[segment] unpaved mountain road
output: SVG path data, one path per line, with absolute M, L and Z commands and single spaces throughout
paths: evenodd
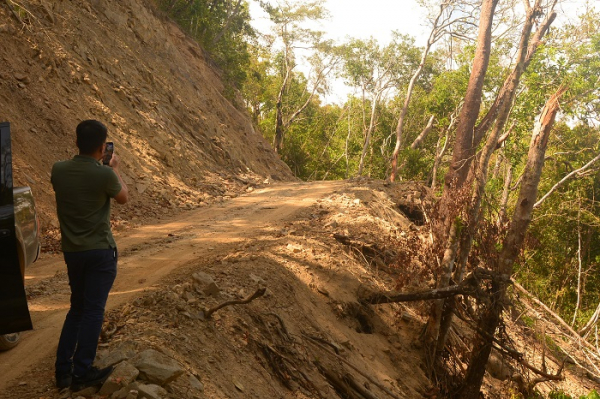
M 108 301 L 108 309 L 115 308 L 131 300 L 142 291 L 150 288 L 168 275 L 209 253 L 226 255 L 232 249 L 232 245 L 255 237 L 259 231 L 277 228 L 314 204 L 317 200 L 342 188 L 345 182 L 286 183 L 268 186 L 258 189 L 251 193 L 217 204 L 187 212 L 170 220 L 125 231 L 115 234 L 119 248 L 119 266 L 118 275 Z M 0 397 L 13 384 L 28 381 L 28 375 L 38 363 L 53 357 L 64 318 L 68 309 L 69 293 L 65 275 L 65 266 L 61 256 L 57 255 L 52 256 L 46 255 L 26 271 L 26 284 L 32 296 L 29 304 L 35 330 L 23 333 L 22 341 L 15 349 L 0 353 Z

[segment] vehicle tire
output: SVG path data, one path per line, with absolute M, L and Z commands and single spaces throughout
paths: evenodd
M 17 345 L 19 343 L 20 339 L 20 333 L 14 333 L 10 334 L 0 335 L 0 351 L 3 351 L 11 349 Z

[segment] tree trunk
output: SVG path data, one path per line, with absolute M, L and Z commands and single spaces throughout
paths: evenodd
M 517 203 L 509 230 L 503 242 L 503 246 L 498 258 L 496 268 L 501 275 L 510 276 L 513 271 L 513 265 L 519 254 L 530 222 L 542 169 L 544 164 L 545 152 L 552 127 L 559 108 L 559 99 L 566 89 L 560 88 L 547 102 L 535 127 L 533 133 L 522 183 Z M 500 321 L 507 284 L 504 279 L 492 281 L 491 302 L 479 323 L 480 330 L 484 332 L 475 343 L 463 387 L 455 397 L 463 399 L 479 399 L 479 393 L 488 359 L 492 348 L 492 339 Z
M 456 228 L 456 217 L 460 211 L 460 206 L 457 202 L 460 193 L 464 188 L 475 151 L 478 144 L 473 142 L 473 131 L 480 108 L 483 89 L 483 84 L 489 61 L 491 45 L 491 31 L 494 13 L 498 0 L 484 0 L 481 9 L 478 39 L 472 70 L 467 89 L 463 106 L 459 117 L 452 161 L 445 179 L 445 188 L 439 206 L 442 225 L 437 225 L 434 233 L 438 241 L 448 240 L 447 250 L 444 256 L 445 261 L 449 251 L 457 240 L 450 238 L 450 231 Z M 426 343 L 436 345 L 439 334 L 441 315 L 438 311 L 443 304 L 438 303 L 433 308 L 424 337 Z M 437 288 L 443 288 L 447 286 L 452 271 L 453 259 L 449 262 L 442 262 L 441 278 L 437 283 Z
M 449 126 L 446 128 L 445 141 L 443 146 L 440 151 L 439 147 L 442 137 L 440 136 L 436 145 L 436 154 L 432 171 L 432 177 L 431 190 L 435 191 L 437 187 L 437 174 L 439 166 L 441 163 L 444 155 L 448 146 L 450 138 L 450 132 L 456 123 L 456 119 L 455 114 L 452 114 Z
M 358 176 L 361 176 L 363 172 L 365 159 L 367 152 L 369 148 L 372 133 L 374 129 L 375 123 L 376 110 L 380 95 L 378 92 L 372 100 L 372 104 L 369 125 L 366 132 L 362 152 L 360 159 L 358 171 Z
M 407 91 L 403 107 L 400 112 L 396 129 L 396 144 L 392 156 L 390 181 L 395 181 L 397 174 L 397 159 L 403 143 L 403 128 L 404 120 L 406 116 L 416 81 L 419 77 L 423 69 L 429 52 L 432 46 L 441 36 L 439 21 L 448 5 L 442 1 L 439 12 L 434 21 L 432 29 L 418 67 L 411 78 Z
M 578 214 L 578 249 L 577 253 L 578 259 L 578 263 L 577 286 L 577 298 L 572 321 L 571 326 L 575 325 L 576 318 L 581 304 L 581 297 L 582 263 L 582 258 L 581 254 L 582 250 L 581 235 L 580 214 L 581 210 L 581 204 L 578 204 L 580 208 Z
M 540 42 L 530 43 L 530 38 L 536 16 L 539 12 L 541 0 L 537 0 L 532 8 L 527 4 L 526 16 L 519 43 L 516 63 L 512 71 L 505 80 L 495 102 L 499 106 L 495 115 L 495 123 L 483 149 L 477 158 L 474 174 L 475 178 L 475 187 L 468 211 L 467 227 L 462 232 L 460 239 L 460 247 L 457 256 L 455 278 L 457 282 L 461 281 L 479 222 L 482 202 L 486 185 L 488 180 L 488 172 L 490 160 L 493 153 L 498 147 L 500 139 L 500 134 L 505 128 L 521 77 L 530 60 L 538 46 Z M 439 351 L 443 350 L 446 339 L 446 335 L 452 320 L 453 302 L 450 302 L 446 308 L 443 316 L 444 324 L 441 328 L 437 347 Z M 548 25 L 543 24 L 535 37 L 540 40 Z M 479 137 L 474 140 L 480 140 L 483 136 Z
M 273 145 L 274 149 L 277 154 L 280 154 L 283 143 L 284 130 L 283 111 L 283 97 L 289 81 L 291 73 L 291 68 L 289 60 L 288 61 L 289 52 L 286 45 L 284 59 L 285 76 L 279 91 L 276 104 L 276 120 L 275 133 Z
M 484 0 L 482 4 L 477 45 L 471 73 L 465 96 L 464 103 L 459 116 L 453 155 L 449 170 L 446 175 L 444 192 L 440 201 L 440 208 L 441 216 L 447 219 L 446 226 L 446 232 L 451 221 L 457 213 L 454 206 L 456 192 L 461 190 L 467 179 L 474 155 L 479 142 L 475 141 L 473 133 L 481 105 L 484 80 L 489 62 L 491 47 L 491 32 L 494 12 L 499 0 Z
M 416 139 L 415 139 L 411 145 L 411 149 L 417 149 L 427 137 L 428 135 L 431 131 L 433 127 L 433 123 L 436 115 L 432 115 L 429 120 L 427 125 L 426 126 Z
M 500 203 L 500 209 L 498 217 L 498 222 L 496 223 L 500 226 L 503 225 L 506 217 L 506 213 L 507 209 L 510 190 L 510 188 L 512 181 L 513 174 L 512 173 L 512 166 L 507 162 L 503 191 Z

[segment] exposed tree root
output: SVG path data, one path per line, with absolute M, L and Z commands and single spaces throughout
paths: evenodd
M 248 297 L 242 300 L 237 300 L 227 301 L 211 308 L 203 311 L 201 311 L 201 318 L 208 319 L 211 317 L 213 313 L 222 308 L 228 306 L 238 304 L 247 304 L 255 299 L 264 295 L 266 291 L 266 288 L 260 288 L 254 293 Z

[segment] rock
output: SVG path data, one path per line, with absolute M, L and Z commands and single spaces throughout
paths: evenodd
M 147 190 L 148 186 L 148 184 L 141 183 L 137 183 L 135 186 L 138 193 L 138 194 L 142 194 Z
M 21 82 L 26 83 L 30 83 L 30 79 L 28 75 L 22 73 L 18 73 L 18 72 L 13 75 L 15 79 Z
M 191 375 L 189 377 L 189 382 L 191 386 L 191 387 L 200 392 L 202 392 L 204 391 L 204 387 L 203 385 L 195 376 Z
M 505 381 L 511 377 L 512 373 L 511 368 L 502 356 L 498 351 L 492 350 L 487 363 L 486 368 L 486 372 L 492 377 L 496 379 L 501 381 Z
M 163 385 L 174 380 L 184 372 L 183 368 L 173 359 L 153 349 L 148 349 L 137 355 L 133 360 L 134 365 L 139 371 L 142 378 L 152 383 Z
M 139 383 L 135 382 L 133 382 L 128 385 L 122 388 L 118 391 L 113 393 L 110 397 L 112 399 L 136 399 L 138 394 L 138 389 Z
M 138 399 L 146 398 L 147 399 L 167 399 L 168 395 L 167 391 L 159 385 L 151 384 L 146 385 L 140 383 L 138 391 Z
M 298 246 L 292 244 L 288 244 L 286 248 L 294 253 L 298 253 L 301 252 L 302 248 Z
M 265 280 L 260 277 L 255 275 L 251 273 L 249 276 L 255 283 L 260 284 L 265 284 Z
M 216 284 L 212 276 L 202 272 L 198 272 L 191 275 L 203 293 L 208 296 L 215 295 L 219 294 L 221 290 Z
M 79 391 L 73 393 L 72 397 L 82 397 L 86 398 L 90 397 L 94 395 L 98 392 L 98 387 L 93 386 L 95 387 L 89 387 Z
M 128 385 L 136 379 L 139 374 L 139 370 L 130 363 L 126 361 L 125 362 L 119 363 L 115 369 L 106 381 L 102 386 L 99 392 L 100 395 L 109 395 L 118 391 L 124 387 Z
M 338 225 L 337 221 L 333 220 L 334 221 L 331 221 L 325 224 L 325 227 L 330 227 L 334 228 L 338 227 Z
M 244 392 L 244 388 L 245 389 L 243 385 L 238 381 L 234 381 L 234 384 L 237 389 L 241 392 Z
M 100 369 L 115 365 L 120 363 L 131 358 L 136 355 L 135 348 L 135 344 L 130 342 L 124 342 L 108 353 L 108 351 L 103 351 L 99 353 L 94 365 Z

